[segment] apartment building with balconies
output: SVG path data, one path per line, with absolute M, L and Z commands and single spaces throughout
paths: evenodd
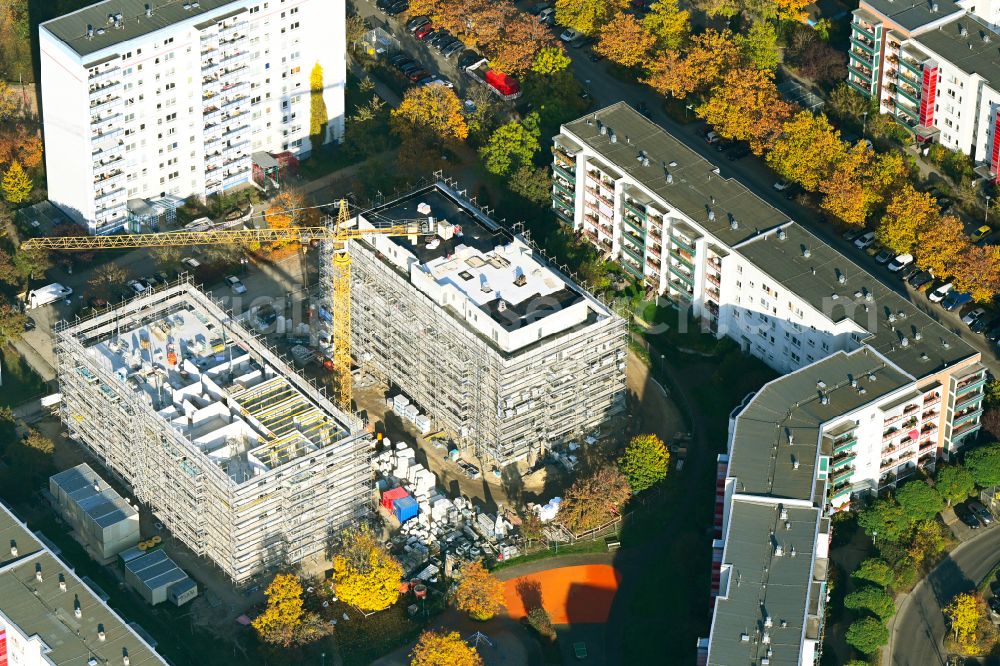
M 935 2 L 880 0 L 863 0 L 852 17 L 848 65 L 848 85 L 868 98 L 878 100 L 879 112 L 888 114 L 913 133 L 918 143 L 934 142 L 970 155 L 982 176 L 1000 180 L 1000 54 L 997 47 L 1000 37 L 995 31 L 1000 2 L 975 3 L 946 0 Z
M 322 97 L 329 117 L 324 143 L 342 139 L 345 71 L 345 17 L 343 0 L 203 0 L 199 2 L 154 0 L 106 0 L 39 25 L 43 122 L 49 198 L 69 215 L 96 234 L 122 229 L 128 219 L 129 201 L 165 196 L 211 196 L 251 180 L 251 153 L 287 151 L 305 157 L 313 148 L 310 139 L 310 74 L 318 64 L 323 73 Z

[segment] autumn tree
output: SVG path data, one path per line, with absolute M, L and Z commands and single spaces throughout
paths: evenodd
M 107 262 L 98 266 L 88 283 L 88 287 L 97 295 L 101 298 L 108 300 L 125 282 L 128 276 L 127 271 L 117 264 L 112 262 Z
M 909 253 L 916 248 L 920 235 L 931 228 L 940 218 L 940 211 L 935 199 L 929 194 L 916 191 L 910 184 L 904 184 L 892 198 L 876 231 L 876 240 L 897 254 Z
M 399 107 L 392 111 L 392 128 L 404 141 L 416 135 L 430 139 L 438 148 L 451 141 L 464 141 L 468 135 L 468 127 L 462 114 L 461 102 L 452 90 L 444 86 L 423 86 L 408 89 Z
M 629 5 L 629 0 L 556 0 L 555 5 L 557 23 L 589 36 L 596 33 L 615 16 L 622 13 Z
M 455 590 L 453 600 L 458 609 L 469 614 L 475 620 L 484 621 L 492 618 L 498 613 L 504 602 L 504 584 L 484 568 L 481 562 L 477 561 L 464 565 L 461 570 L 461 577 Z
M 19 109 L 18 101 L 16 96 L 10 88 L 8 83 L 0 77 L 0 121 L 7 121 L 13 118 Z
M 888 642 L 888 630 L 884 622 L 869 616 L 855 621 L 849 626 L 845 635 L 846 642 L 863 653 L 871 655 L 875 653 Z
M 955 596 L 951 602 L 942 610 L 948 620 L 953 637 L 957 644 L 967 653 L 974 653 L 978 651 L 979 633 L 980 624 L 985 618 L 985 604 L 976 595 L 968 593 L 962 593 Z
M 708 100 L 696 109 L 697 114 L 708 122 L 722 137 L 749 142 L 751 150 L 756 154 L 763 154 L 779 134 L 784 123 L 792 113 L 793 107 L 780 96 L 774 83 L 773 74 L 767 70 L 737 69 L 727 73 L 720 84 L 714 88 Z
M 981 487 L 1000 485 L 1000 443 L 995 442 L 974 449 L 966 454 L 965 465 L 971 473 L 977 484 Z
M 961 221 L 956 216 L 945 216 L 918 231 L 918 242 L 919 252 L 916 257 L 916 263 L 921 269 L 928 270 L 936 276 L 943 278 L 951 274 L 971 244 Z M 901 206 L 898 210 L 906 210 Z
M 780 60 L 777 31 L 771 22 L 759 21 L 753 23 L 746 32 L 737 36 L 737 43 L 744 60 L 748 64 L 758 69 L 775 70 Z
M 892 596 L 882 588 L 872 585 L 865 585 L 848 594 L 844 599 L 844 607 L 855 610 L 863 609 L 870 611 L 880 619 L 886 621 L 895 614 L 896 608 Z
M 974 301 L 981 303 L 989 303 L 995 295 L 1000 294 L 1000 246 L 992 245 L 982 246 L 970 245 L 961 256 L 955 267 L 955 287 L 962 291 L 970 293 Z
M 642 24 L 646 31 L 654 37 L 656 50 L 677 50 L 686 42 L 691 32 L 689 11 L 680 9 L 677 0 L 658 0 L 649 7 L 649 11 L 643 19 Z
M 4 198 L 9 202 L 15 204 L 20 204 L 28 199 L 33 188 L 33 183 L 31 179 L 18 161 L 13 161 L 4 174 L 0 186 L 2 190 Z
M 539 114 L 532 112 L 522 121 L 512 121 L 499 127 L 480 150 L 480 154 L 488 171 L 496 175 L 507 175 L 511 170 L 531 165 L 534 156 L 540 148 Z
M 567 528 L 576 533 L 582 532 L 602 526 L 619 517 L 622 509 L 632 494 L 627 480 L 616 465 L 604 464 L 593 471 L 577 479 L 565 493 L 559 511 L 558 518 Z
M 833 129 L 824 115 L 815 115 L 808 111 L 802 111 L 782 126 L 781 136 L 775 142 L 766 158 L 767 162 L 778 173 L 787 179 L 799 183 L 806 191 L 816 191 L 822 183 L 829 178 L 839 160 L 845 155 L 846 145 L 841 141 L 839 131 Z
M 422 633 L 410 654 L 410 666 L 483 666 L 483 661 L 476 649 L 468 645 L 457 632 L 438 632 L 427 630 Z
M 867 143 L 860 141 L 841 155 L 828 178 L 819 182 L 819 191 L 824 195 L 821 204 L 822 208 L 844 222 L 854 226 L 863 226 L 876 209 L 882 205 L 889 192 L 897 188 L 907 177 L 906 163 L 901 155 L 893 152 L 877 154 Z
M 936 473 L 935 484 L 939 492 L 949 505 L 963 501 L 975 493 L 975 480 L 971 472 L 963 466 L 954 465 L 939 466 Z
M 537 74 L 544 75 L 549 75 L 566 70 L 570 66 L 571 60 L 561 45 L 553 45 L 541 48 L 536 55 L 531 67 L 531 71 Z
M 325 142 L 329 117 L 324 97 L 324 73 L 321 64 L 317 61 L 314 65 L 310 74 L 310 128 L 309 137 L 312 150 L 317 151 Z
M 729 71 L 738 66 L 741 61 L 741 55 L 733 34 L 728 30 L 718 31 L 710 29 L 692 38 L 689 46 L 683 55 L 672 51 L 662 51 L 648 65 L 649 73 L 642 81 L 662 94 L 682 99 L 690 95 L 703 95 L 722 81 Z
M 863 561 L 855 571 L 851 574 L 852 578 L 863 581 L 868 581 L 882 587 L 891 587 L 895 581 L 895 574 L 893 568 L 883 560 L 876 558 L 870 558 Z
M 557 636 L 556 632 L 552 624 L 551 619 L 547 611 L 542 607 L 537 607 L 530 610 L 526 618 L 529 625 L 541 636 L 551 641 L 555 641 Z
M 631 14 L 620 13 L 611 21 L 601 28 L 599 41 L 594 48 L 595 52 L 606 57 L 611 61 L 624 67 L 634 67 L 645 63 L 657 38 L 652 34 Z
M 336 594 L 339 599 L 364 611 L 380 611 L 394 604 L 399 596 L 399 582 L 403 575 L 402 567 L 368 529 L 364 528 L 344 533 L 339 549 L 333 559 L 333 582 Z
M 295 634 L 304 613 L 302 596 L 303 590 L 297 578 L 290 574 L 277 574 L 265 591 L 267 604 L 263 612 L 254 619 L 251 624 L 263 642 L 288 648 L 295 644 Z
M 19 308 L 5 303 L 0 305 L 0 346 L 5 346 L 9 343 L 15 342 L 20 339 L 25 330 L 25 326 L 27 322 L 27 315 Z
M 34 168 L 41 163 L 43 154 L 43 144 L 36 131 L 21 123 L 6 124 L 0 132 L 0 164 L 5 164 L 10 162 L 17 161 L 24 167 L 29 169 Z
M 906 551 L 910 559 L 916 567 L 920 567 L 924 561 L 934 561 L 947 548 L 948 542 L 943 531 L 943 526 L 934 519 L 929 519 L 917 523 L 912 538 Z
M 703 12 L 708 16 L 713 17 L 730 18 L 735 16 L 743 10 L 744 5 L 743 0 L 692 0 L 691 5 L 695 8 Z
M 650 488 L 666 479 L 669 464 L 670 454 L 664 442 L 654 434 L 650 433 L 635 436 L 631 439 L 619 461 L 620 466 L 633 492 L 638 493 Z
M 502 72 L 514 75 L 520 75 L 533 69 L 539 55 L 544 48 L 553 48 L 553 39 L 547 27 L 540 23 L 528 13 L 516 10 L 510 5 L 512 11 L 507 12 L 500 37 L 483 49 L 490 57 L 491 67 Z M 557 60 L 551 60 L 549 64 L 557 64 Z

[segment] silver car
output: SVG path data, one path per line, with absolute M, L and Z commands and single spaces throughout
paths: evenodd
M 971 501 L 967 504 L 970 509 L 984 525 L 990 525 L 993 521 L 993 516 L 989 510 L 982 504 L 976 501 Z

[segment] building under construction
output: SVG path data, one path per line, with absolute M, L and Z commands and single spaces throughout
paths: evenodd
M 182 282 L 81 322 L 57 327 L 56 351 L 62 400 L 62 417 L 72 436 L 85 444 L 183 543 L 219 566 L 236 584 L 244 584 L 261 572 L 322 553 L 336 531 L 362 517 L 369 508 L 372 485 L 369 457 L 372 441 L 359 418 L 341 411 L 310 383 L 299 376 L 274 352 L 192 285 Z
M 625 405 L 626 321 L 549 264 L 526 239 L 508 232 L 451 187 L 440 182 L 358 215 L 352 222 L 362 228 L 417 220 L 429 223 L 432 235 L 405 237 L 374 236 L 349 243 L 352 260 L 352 341 L 355 359 L 364 370 L 397 387 L 433 419 L 433 429 L 446 432 L 486 464 L 501 466 L 521 461 L 531 464 L 551 447 L 607 433 Z M 325 271 L 325 292 L 333 292 L 332 269 Z

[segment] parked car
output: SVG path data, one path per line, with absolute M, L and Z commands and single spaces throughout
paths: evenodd
M 143 294 L 148 288 L 149 286 L 137 279 L 130 279 L 126 284 L 126 286 L 133 290 L 136 294 Z
M 885 249 L 884 246 L 876 242 L 871 245 L 865 249 L 866 254 L 874 257 Z
M 976 515 L 969 509 L 960 505 L 955 505 L 955 513 L 963 523 L 972 529 L 978 529 L 980 526 L 980 522 Z
M 430 23 L 432 21 L 427 15 L 414 17 L 408 20 L 406 24 L 407 30 L 412 33 L 421 27 Z
M 393 55 L 388 58 L 388 62 L 394 66 L 396 66 L 398 63 L 412 59 L 407 52 L 400 52 Z
M 450 43 L 453 37 L 447 30 L 442 29 L 427 42 L 432 46 L 438 48 L 445 43 Z
M 741 142 L 739 142 L 727 152 L 727 157 L 729 161 L 737 161 L 751 154 L 751 151 L 748 145 Z
M 959 309 L 972 301 L 972 297 L 970 293 L 953 290 L 942 300 L 942 306 L 948 311 L 954 311 Z
M 847 241 L 852 242 L 864 233 L 864 229 L 849 229 L 842 234 L 842 238 Z
M 393 4 L 399 0 L 376 0 L 376 7 L 381 11 L 383 11 Z
M 465 69 L 484 59 L 479 53 L 470 49 L 466 49 L 459 57 L 457 63 L 459 69 Z
M 968 326 L 971 326 L 980 319 L 983 318 L 986 313 L 986 308 L 978 307 L 967 312 L 962 318 L 962 322 Z
M 710 131 L 705 134 L 705 139 L 707 143 L 712 144 L 718 143 L 722 138 L 714 131 Z
M 990 525 L 993 521 L 993 515 L 983 504 L 977 501 L 969 501 L 967 504 L 968 508 L 973 512 L 982 523 L 984 525 Z
M 448 88 L 454 88 L 454 84 L 449 80 L 443 77 L 437 76 L 431 80 L 421 84 L 422 85 L 440 85 L 444 86 Z
M 886 264 L 892 259 L 894 254 L 891 250 L 887 249 L 882 249 L 877 253 L 876 258 L 876 262 L 880 264 Z
M 926 271 L 920 270 L 909 277 L 908 282 L 911 286 L 918 290 L 924 287 L 933 281 L 933 275 Z
M 394 67 L 399 71 L 403 71 L 410 66 L 419 64 L 415 59 L 407 57 L 403 59 L 398 60 L 394 63 Z
M 919 270 L 916 265 L 911 263 L 907 266 L 903 268 L 897 273 L 897 277 L 901 280 L 907 280 L 914 274 Z
M 423 69 L 423 65 L 421 63 L 414 61 L 415 62 L 408 63 L 404 66 L 400 68 L 400 71 L 406 76 L 415 71 Z
M 871 246 L 875 241 L 875 232 L 867 232 L 853 240 L 855 247 L 859 249 L 864 250 Z M 777 190 L 777 185 L 774 186 Z
M 992 228 L 987 225 L 983 225 L 974 231 L 970 236 L 973 242 L 977 242 L 981 240 L 987 236 L 992 233 Z
M 226 283 L 234 294 L 242 294 L 247 292 L 247 289 L 239 278 L 231 275 L 225 278 Z
M 201 263 L 196 259 L 192 257 L 185 257 L 181 259 L 181 263 L 188 267 L 193 269 L 201 267 Z
M 982 316 L 976 320 L 976 321 L 969 325 L 970 331 L 977 334 L 986 332 L 990 328 L 992 323 L 987 316 Z
M 1000 317 L 989 322 L 986 326 L 985 335 L 988 340 L 993 343 L 1000 341 Z
M 442 55 L 446 58 L 450 59 L 454 55 L 460 51 L 461 51 L 464 46 L 462 42 L 456 39 L 456 40 L 446 47 L 442 49 Z
M 409 9 L 409 4 L 408 0 L 401 0 L 388 7 L 384 12 L 389 16 L 396 16 L 404 12 Z
M 24 330 L 25 332 L 35 330 L 36 328 L 36 323 L 34 319 L 30 317 L 25 317 Z
M 544 25 L 549 26 L 553 25 L 555 22 L 555 9 L 550 7 L 550 8 L 545 9 L 538 14 L 538 21 Z
M 915 258 L 910 254 L 903 254 L 897 256 L 889 263 L 888 267 L 891 272 L 897 272 L 912 264 Z
M 431 78 L 434 76 L 427 70 L 422 68 L 412 69 L 409 73 L 405 74 L 409 80 L 413 82 L 417 82 L 423 79 L 427 78 Z
M 934 289 L 928 296 L 929 300 L 932 302 L 939 303 L 953 290 L 953 283 L 947 282 Z
M 437 33 L 437 28 L 431 24 L 426 24 L 418 29 L 413 34 L 420 40 L 425 40 Z
M 528 9 L 528 11 L 530 14 L 538 16 L 543 12 L 551 8 L 551 4 L 548 2 L 538 2 Z
M 584 36 L 583 34 L 571 28 L 567 28 L 567 29 L 559 35 L 560 39 L 565 42 L 572 42 Z

